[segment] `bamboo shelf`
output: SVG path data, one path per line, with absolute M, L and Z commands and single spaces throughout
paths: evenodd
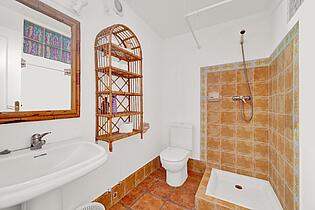
M 143 132 L 139 130 L 135 130 L 135 128 L 132 133 L 124 134 L 118 133 L 120 132 L 114 132 L 111 139 L 112 139 L 112 143 L 113 142 L 129 137 L 135 135 L 140 134 Z M 109 134 L 105 135 L 98 136 L 98 140 L 106 141 L 111 137 L 108 135 Z
M 142 60 L 142 58 L 141 57 L 136 55 L 129 51 L 124 49 L 116 44 L 106 43 L 107 44 L 102 44 L 97 46 L 96 49 L 102 51 L 107 52 L 105 53 L 109 54 L 109 50 L 111 50 L 111 55 L 122 60 L 129 62 Z M 127 31 L 123 32 L 126 33 L 126 32 Z
M 95 42 L 95 58 L 96 92 L 96 141 L 105 141 L 109 143 L 109 149 L 111 153 L 113 149 L 112 143 L 119 140 L 139 134 L 143 137 L 143 91 L 142 58 L 142 51 L 140 43 L 136 36 L 127 26 L 119 24 L 115 24 L 101 31 L 97 36 Z M 132 122 L 134 130 L 130 133 L 119 133 L 119 124 L 128 122 Z M 114 106 L 113 102 L 116 102 L 116 109 Z
M 115 118 L 118 117 L 131 116 L 143 114 L 140 112 L 118 112 L 120 113 L 112 114 L 107 113 L 109 114 L 97 114 L 97 116 L 100 116 L 109 117 L 107 118 L 111 117 Z
M 112 67 L 112 75 L 115 76 L 129 78 L 142 78 L 142 75 L 130 72 L 127 71 L 116 67 Z M 98 69 L 99 72 L 102 72 L 109 73 L 110 69 L 109 67 L 106 67 Z
M 112 91 L 113 96 L 114 95 L 125 96 L 142 96 L 142 94 L 140 93 L 124 92 L 118 91 Z M 97 91 L 97 94 L 103 95 L 101 94 L 109 95 L 110 93 L 110 91 Z

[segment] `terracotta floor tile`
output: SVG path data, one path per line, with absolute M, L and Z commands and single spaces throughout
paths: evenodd
M 192 209 L 194 206 L 195 196 L 195 192 L 190 189 L 186 188 L 177 188 L 172 194 L 170 198 L 170 200 L 177 204 L 178 204 L 185 207 L 186 208 Z
M 167 185 L 166 180 L 166 171 L 162 168 L 157 170 L 150 175 L 142 182 L 132 190 L 117 204 L 110 209 L 113 210 L 119 209 L 124 210 L 177 210 L 194 209 L 194 204 L 195 194 L 201 181 L 202 175 L 194 172 L 189 172 L 189 176 L 183 186 L 176 188 Z
M 151 175 L 157 178 L 157 179 L 164 180 L 165 182 L 166 178 L 166 173 L 165 169 L 161 168 L 159 168 L 159 169 L 152 173 Z
M 170 186 L 165 182 L 160 180 L 159 180 L 153 184 L 150 188 L 149 190 L 152 194 L 156 195 L 165 199 L 169 197 L 175 189 L 176 188 L 174 188 Z
M 157 181 L 159 180 L 155 177 L 153 176 L 148 176 L 145 180 L 140 183 L 137 187 L 145 189 L 146 191 Z
M 126 206 L 125 208 L 123 204 L 119 202 L 119 203 L 116 204 L 109 209 L 112 210 L 127 210 Z
M 189 189 L 194 192 L 198 192 L 197 191 L 201 180 L 198 180 L 194 178 L 188 177 L 184 184 L 180 187 L 179 187 L 180 189 L 183 188 Z
M 145 190 L 146 189 L 137 186 L 137 187 L 130 191 L 127 195 L 123 197 L 121 201 L 124 205 L 129 206 L 130 206 L 138 199 L 144 194 Z
M 160 209 L 163 210 L 184 210 L 186 209 L 182 207 L 177 205 L 177 204 L 172 203 L 168 201 L 163 205 L 164 206 Z
M 203 174 L 202 173 L 198 173 L 193 171 L 188 171 L 189 178 L 195 179 L 199 181 L 201 181 L 201 180 L 203 176 Z
M 163 200 L 156 197 L 148 193 L 146 193 L 130 208 L 133 210 L 159 210 L 162 206 L 164 202 Z

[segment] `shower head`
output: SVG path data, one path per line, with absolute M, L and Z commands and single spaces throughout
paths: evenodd
M 243 45 L 244 43 L 244 35 L 246 32 L 247 31 L 243 30 L 239 33 L 241 34 L 240 43 L 241 44 Z

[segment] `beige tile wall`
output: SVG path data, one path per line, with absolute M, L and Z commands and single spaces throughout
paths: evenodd
M 271 64 L 269 96 L 269 117 L 270 124 L 269 128 L 270 144 L 270 153 L 269 160 L 270 175 L 269 179 L 283 207 L 289 210 L 298 209 L 298 184 L 299 180 L 298 165 L 298 138 L 294 138 L 294 131 L 298 126 L 298 97 L 298 37 L 296 37 L 279 55 L 275 57 Z
M 206 162 L 198 160 L 193 159 L 189 159 L 188 162 L 188 172 L 193 172 L 197 173 L 202 174 L 205 172 L 206 168 Z
M 299 210 L 299 204 L 299 91 L 299 42 L 298 37 L 299 27 L 297 23 L 287 35 L 268 59 L 263 59 L 247 62 L 250 81 L 254 97 L 254 118 L 249 124 L 240 119 L 239 104 L 231 100 L 232 95 L 248 95 L 241 68 L 243 63 L 237 63 L 206 67 L 201 68 L 201 143 L 202 159 L 207 161 L 208 166 L 269 180 L 275 191 L 284 209 L 291 210 Z M 223 97 L 219 102 L 211 102 L 207 100 L 207 93 L 217 90 Z M 249 107 L 245 107 L 248 113 Z
M 244 77 L 243 69 L 239 69 L 224 71 L 208 72 L 207 77 L 207 89 L 208 93 L 213 92 L 219 92 L 223 98 L 216 102 L 208 101 L 207 106 L 207 143 L 208 147 L 207 154 L 207 162 L 213 167 L 264 179 L 268 179 L 268 91 L 268 84 L 269 66 L 253 68 L 247 69 L 254 99 L 255 114 L 253 120 L 249 123 L 242 120 L 240 116 L 239 102 L 232 101 L 232 96 L 237 95 L 249 95 L 246 83 Z M 245 112 L 249 117 L 249 105 L 245 105 Z

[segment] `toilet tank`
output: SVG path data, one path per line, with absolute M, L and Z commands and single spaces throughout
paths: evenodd
M 185 149 L 190 151 L 192 150 L 193 136 L 193 128 L 192 124 L 186 123 L 172 123 L 170 127 L 170 146 Z

